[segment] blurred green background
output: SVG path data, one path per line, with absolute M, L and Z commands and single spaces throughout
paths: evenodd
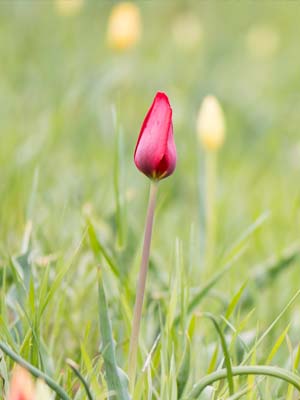
M 202 1 L 135 1 L 140 11 L 142 32 L 139 42 L 131 48 L 119 52 L 107 44 L 107 23 L 114 1 L 86 1 L 74 15 L 63 15 L 51 0 L 1 1 L 0 8 L 0 266 L 7 265 L 10 256 L 20 254 L 26 222 L 32 221 L 32 262 L 38 265 L 41 257 L 52 255 L 64 260 L 73 254 L 84 233 L 84 213 L 91 213 L 100 236 L 110 252 L 118 253 L 119 267 L 130 272 L 129 279 L 135 287 L 149 182 L 134 166 L 133 152 L 141 124 L 156 92 L 161 89 L 168 94 L 173 109 L 174 131 L 178 154 L 178 164 L 174 175 L 161 183 L 152 249 L 152 261 L 148 285 L 149 298 L 157 299 L 168 286 L 174 265 L 175 239 L 182 245 L 183 261 L 193 287 L 201 286 L 203 270 L 203 203 L 204 155 L 196 135 L 196 116 L 202 100 L 208 94 L 216 95 L 224 109 L 227 125 L 226 141 L 219 154 L 217 205 L 218 234 L 216 258 L 220 258 L 250 225 L 261 215 L 268 214 L 268 218 L 247 243 L 246 252 L 218 286 L 219 294 L 229 299 L 246 280 L 250 278 L 254 267 L 270 257 L 279 256 L 284 249 L 298 240 L 300 232 L 300 111 L 299 1 L 238 1 L 224 0 Z M 83 332 L 81 328 L 95 313 L 94 262 L 87 242 L 76 255 L 65 289 L 66 304 L 61 306 L 63 310 L 75 310 L 66 314 L 56 338 L 58 347 L 71 354 Z M 299 264 L 295 263 L 264 291 L 252 288 L 256 308 L 247 328 L 267 327 L 299 286 Z M 114 180 L 117 174 L 120 189 L 123 237 L 122 248 L 117 244 Z M 281 330 L 292 320 L 291 334 L 292 340 L 300 326 L 298 304 L 282 322 Z M 121 136 L 120 164 L 116 175 L 116 156 L 117 130 Z M 112 314 L 117 319 L 119 296 L 112 291 Z M 214 300 L 205 302 L 205 310 L 218 310 L 218 304 Z M 273 340 L 271 335 L 265 349 L 270 350 Z M 88 343 L 94 350 L 97 340 Z M 58 267 L 53 261 L 53 272 Z M 97 321 L 90 323 L 96 329 Z

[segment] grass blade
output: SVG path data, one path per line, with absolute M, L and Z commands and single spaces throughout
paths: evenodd
M 177 376 L 177 399 L 180 399 L 183 393 L 189 376 L 190 368 L 190 355 L 191 351 L 190 346 L 190 341 L 188 337 L 186 337 L 186 341 L 184 353 L 182 359 Z
M 273 328 L 278 322 L 288 309 L 290 307 L 300 294 L 300 289 L 299 289 L 290 300 L 284 308 L 261 336 L 256 342 L 249 352 L 246 355 L 244 359 L 242 364 L 244 364 L 250 359 L 253 352 L 255 352 L 257 348 L 262 342 Z
M 8 356 L 14 361 L 29 371 L 32 375 L 45 381 L 50 388 L 63 400 L 70 400 L 69 396 L 68 395 L 64 390 L 64 389 L 57 384 L 52 378 L 29 363 L 16 353 L 12 350 L 4 343 L 0 340 L 0 349 Z
M 233 376 L 240 376 L 257 375 L 268 376 L 280 379 L 292 385 L 300 392 L 300 378 L 299 376 L 284 369 L 283 368 L 267 366 L 254 365 L 252 366 L 240 366 L 232 368 L 232 372 Z M 206 376 L 199 381 L 193 388 L 191 392 L 183 400 L 188 400 L 197 399 L 204 389 L 208 386 L 227 377 L 227 369 L 221 369 L 211 374 Z
M 224 356 L 225 363 L 227 374 L 227 378 L 230 396 L 234 394 L 234 385 L 233 378 L 231 361 L 225 338 L 221 328 L 215 316 L 210 313 L 204 313 L 203 316 L 211 320 L 219 336 Z
M 121 371 L 117 365 L 115 353 L 115 347 L 112 335 L 111 325 L 108 313 L 106 298 L 102 278 L 102 272 L 100 268 L 98 270 L 98 299 L 99 315 L 100 329 L 102 341 L 102 347 L 101 352 L 104 362 L 107 383 L 109 391 L 113 391 L 114 395 L 108 397 L 120 400 L 130 400 L 129 393 L 127 387 L 127 381 L 125 378 L 123 371 Z
M 81 382 L 82 383 L 86 393 L 88 399 L 90 400 L 94 400 L 90 390 L 89 385 L 88 383 L 80 372 L 79 367 L 73 360 L 69 359 L 66 360 L 68 366 L 69 366 Z

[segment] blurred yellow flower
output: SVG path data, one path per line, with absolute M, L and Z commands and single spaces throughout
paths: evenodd
M 203 31 L 201 23 L 198 17 L 190 12 L 183 14 L 179 15 L 174 21 L 172 25 L 172 32 L 173 38 L 177 46 L 183 49 L 188 50 L 192 50 L 199 46 L 201 42 L 203 34 Z
M 128 2 L 122 2 L 113 7 L 108 21 L 107 38 L 108 44 L 113 48 L 119 50 L 123 50 L 132 47 L 137 43 L 140 38 L 141 34 L 141 18 L 139 9 L 134 3 Z
M 203 101 L 198 114 L 197 123 L 197 131 L 200 142 L 206 150 L 211 151 L 215 151 L 219 149 L 222 145 L 224 141 L 225 137 L 225 121 L 223 112 L 221 107 L 217 99 L 213 96 L 206 96 Z
M 55 0 L 55 7 L 58 14 L 62 16 L 71 16 L 79 13 L 83 6 L 84 2 L 84 0 Z
M 246 38 L 246 42 L 248 49 L 252 55 L 263 58 L 264 57 L 269 57 L 276 53 L 279 47 L 280 39 L 279 34 L 271 26 L 265 25 L 258 25 L 251 28 L 248 32 Z

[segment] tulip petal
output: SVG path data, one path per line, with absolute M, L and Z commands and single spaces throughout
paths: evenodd
M 171 174 L 175 168 L 176 160 L 176 150 L 173 136 L 172 117 L 172 111 L 167 95 L 161 92 L 158 92 L 148 112 L 142 125 L 134 155 L 135 164 L 139 170 L 149 177 L 155 179 L 161 179 Z

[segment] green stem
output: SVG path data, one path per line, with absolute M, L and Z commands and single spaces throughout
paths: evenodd
M 214 262 L 215 248 L 216 225 L 215 204 L 216 190 L 217 168 L 217 156 L 216 152 L 207 151 L 205 157 L 205 201 L 206 223 L 206 270 L 209 275 L 213 267 Z
M 251 366 L 241 366 L 232 368 L 232 372 L 233 376 L 254 375 L 258 375 L 269 376 L 283 380 L 292 385 L 300 392 L 300 378 L 295 374 L 282 368 L 269 366 L 258 366 L 255 365 Z M 191 392 L 186 396 L 185 400 L 197 399 L 204 389 L 208 386 L 214 383 L 227 377 L 227 369 L 221 369 L 210 374 L 201 379 L 193 388 Z
M 137 359 L 140 324 L 145 290 L 145 288 L 149 259 L 153 222 L 158 186 L 158 182 L 152 181 L 151 183 L 150 190 L 148 208 L 145 226 L 143 249 L 137 288 L 131 336 L 130 343 L 129 356 L 128 371 L 130 388 L 131 394 L 133 391 L 136 377 Z
M 13 360 L 31 373 L 32 375 L 45 381 L 46 384 L 63 400 L 70 400 L 69 396 L 68 395 L 64 390 L 64 389 L 57 384 L 53 379 L 46 374 L 35 367 L 33 366 L 17 354 L 4 343 L 0 340 L 0 349 L 8 356 Z
M 81 373 L 77 364 L 72 360 L 71 359 L 67 359 L 66 361 L 68 366 L 69 366 L 81 382 L 83 385 L 88 399 L 90 400 L 94 400 L 94 399 L 91 393 L 88 382 L 85 379 Z

